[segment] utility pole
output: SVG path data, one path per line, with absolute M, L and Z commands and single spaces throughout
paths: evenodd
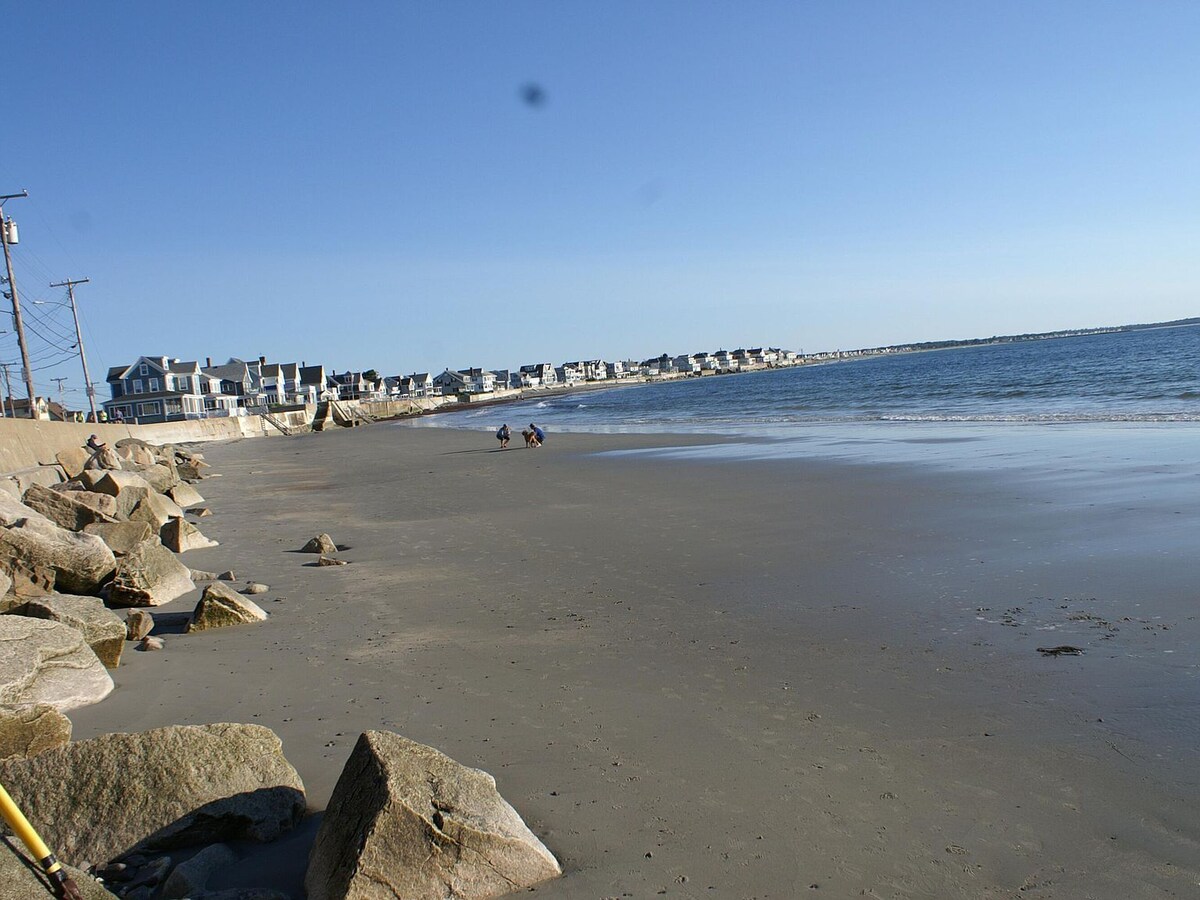
M 3 371 L 5 381 L 6 391 L 8 398 L 9 408 L 8 417 L 15 418 L 15 412 L 13 406 L 13 402 L 10 377 L 9 374 L 9 363 L 0 363 L 0 367 Z
M 29 415 L 30 419 L 37 418 L 35 399 L 35 392 L 21 314 L 18 293 L 12 268 L 11 254 L 9 249 L 10 237 L 10 230 L 13 226 L 11 218 L 5 219 L 2 211 L 4 202 L 10 199 L 28 197 L 27 191 L 23 190 L 18 194 L 0 195 L 0 244 L 2 244 L 12 305 L 14 322 L 22 359 L 23 372 L 28 395 Z
M 83 341 L 76 304 L 72 288 L 77 284 L 89 283 L 89 277 L 81 279 L 70 279 L 57 283 L 52 283 L 50 287 L 67 286 L 77 337 L 77 343 L 83 371 L 86 391 L 90 406 L 93 423 L 98 421 L 95 399 L 95 389 L 89 375 Z
M 57 383 L 60 402 L 60 410 L 61 420 L 65 422 L 65 406 L 63 396 L 63 382 L 69 379 L 65 377 L 56 377 L 51 379 Z

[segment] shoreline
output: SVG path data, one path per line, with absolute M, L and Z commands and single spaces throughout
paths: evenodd
M 1070 483 L 1053 492 L 1006 474 L 933 471 L 822 460 L 702 461 L 604 453 L 722 443 L 703 436 L 555 434 L 542 451 L 499 451 L 478 432 L 381 424 L 351 431 L 208 446 L 205 453 L 222 477 L 198 485 L 216 512 L 203 529 L 223 545 L 183 556 L 195 568 L 228 567 L 273 587 L 263 603 L 273 617 L 260 626 L 185 637 L 168 634 L 165 653 L 141 654 L 115 673 L 119 689 L 105 702 L 73 714 L 77 736 L 181 722 L 250 721 L 275 728 L 308 787 L 310 806 L 321 808 L 359 731 L 380 726 L 434 746 L 495 776 L 502 792 L 563 863 L 566 876 L 535 891 L 549 897 L 666 893 L 678 896 L 795 896 L 816 884 L 833 896 L 1134 897 L 1189 893 L 1197 882 L 1196 750 L 1187 706 L 1197 643 L 1189 563 L 1137 543 L 1107 559 L 1097 549 L 1162 517 L 1148 505 L 1100 523 Z M 312 820 L 286 843 L 249 851 L 266 884 L 296 889 L 296 856 L 314 827 Z M 342 569 L 310 570 L 292 550 L 320 530 L 351 546 Z M 1037 645 L 1085 643 L 1083 657 L 1043 659 Z M 191 609 L 191 595 L 162 608 L 167 614 Z

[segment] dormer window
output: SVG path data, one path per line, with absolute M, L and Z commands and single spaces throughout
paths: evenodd
M 143 363 L 139 367 L 139 375 L 145 376 L 148 375 L 149 369 L 148 364 Z

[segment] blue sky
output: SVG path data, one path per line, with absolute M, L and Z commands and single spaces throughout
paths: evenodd
M 776 2 L 234 3 L 8 4 L 4 16 L 5 123 L 0 133 L 0 192 L 31 191 L 4 206 L 21 227 L 16 278 L 44 338 L 32 338 L 40 393 L 60 374 L 79 403 L 83 378 L 70 360 L 54 367 L 71 319 L 48 281 L 90 276 L 78 293 L 94 377 L 143 353 L 193 359 L 259 356 L 397 373 L 479 365 L 490 368 L 585 357 L 622 358 L 760 344 L 817 350 L 1176 318 L 1199 314 L 1200 260 L 1200 5 L 1193 3 L 1009 3 Z M 532 82 L 544 89 L 543 105 L 523 103 L 521 87 Z M 12 335 L 0 335 L 2 359 L 18 359 Z

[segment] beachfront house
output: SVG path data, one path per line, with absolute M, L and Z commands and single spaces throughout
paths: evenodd
M 345 373 L 329 375 L 329 388 L 336 393 L 336 399 L 343 400 L 362 400 L 371 399 L 375 384 L 364 377 L 364 373 L 347 370 Z
M 548 362 L 521 366 L 519 370 L 520 387 L 525 388 L 550 387 L 558 383 L 557 373 L 554 366 Z
M 688 354 L 684 354 L 674 358 L 673 363 L 675 370 L 684 374 L 699 374 L 701 367 L 695 356 Z
M 596 381 L 607 380 L 608 376 L 606 363 L 602 360 L 598 359 L 586 360 L 581 363 L 586 381 Z
M 495 390 L 502 390 L 520 387 L 520 381 L 519 374 L 507 369 L 502 370 L 491 370 L 495 380 Z
M 237 358 L 230 358 L 225 364 L 214 366 L 210 357 L 201 371 L 204 376 L 214 380 L 218 387 L 216 393 L 233 398 L 233 409 L 243 411 L 247 408 L 256 408 L 264 404 L 260 395 L 261 385 L 261 363 L 257 360 L 247 362 Z M 225 408 L 228 404 L 214 401 L 212 405 L 214 411 Z
M 717 371 L 724 372 L 730 372 L 737 371 L 738 367 L 737 362 L 734 358 L 732 353 L 723 349 L 717 351 L 713 354 L 713 358 Z
M 585 375 L 582 364 L 578 362 L 567 362 L 556 369 L 556 374 L 558 382 L 568 387 L 573 386 L 585 380 Z
M 307 404 L 315 404 L 321 400 L 328 399 L 326 374 L 323 365 L 308 366 L 302 362 L 299 368 L 299 383 L 296 397 L 294 402 L 301 402 Z
M 313 402 L 308 399 L 312 385 L 303 386 L 300 371 L 300 366 L 294 363 L 274 364 L 267 364 L 260 358 L 260 370 L 261 394 L 264 402 L 270 405 L 280 405 Z
M 434 378 L 428 373 L 414 373 L 402 378 L 400 382 L 400 396 L 416 399 L 441 395 L 441 388 L 434 383 Z
M 476 368 L 470 368 L 465 370 L 453 370 L 447 369 L 434 379 L 435 386 L 441 388 L 443 394 L 468 394 L 475 395 L 495 392 L 495 376 L 492 372 Z
M 630 374 L 626 368 L 624 362 L 618 360 L 610 363 L 606 363 L 606 374 L 609 379 L 619 379 L 628 377 Z
M 119 417 L 127 421 L 147 424 L 206 417 L 205 399 L 202 389 L 203 374 L 197 361 L 186 362 L 165 357 L 143 357 L 130 366 L 110 368 L 106 379 L 110 387 L 111 399 L 102 404 L 110 420 Z

